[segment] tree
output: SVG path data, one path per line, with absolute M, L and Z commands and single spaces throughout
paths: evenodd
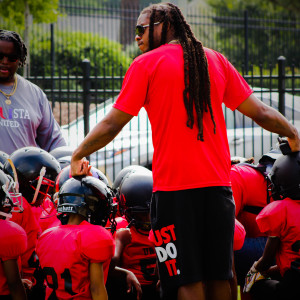
M 216 14 L 215 23 L 219 25 L 216 37 L 218 44 L 218 49 L 231 59 L 235 64 L 240 65 L 245 62 L 244 52 L 246 45 L 245 41 L 248 40 L 248 50 L 250 62 L 255 62 L 255 64 L 263 64 L 267 67 L 270 63 L 274 63 L 281 54 L 287 58 L 288 63 L 295 63 L 299 68 L 299 62 L 300 56 L 299 51 L 297 51 L 300 38 L 299 22 L 297 22 L 299 15 L 296 10 L 298 4 L 298 0 L 284 0 L 290 4 L 290 9 L 276 4 L 275 1 L 283 4 L 283 0 L 250 0 L 246 1 L 240 0 L 209 0 L 210 5 L 213 7 Z M 245 22 L 246 18 L 245 11 L 248 11 L 248 23 Z M 247 24 L 248 31 L 246 36 L 245 24 Z M 295 9 L 291 9 L 293 4 Z
M 25 30 L 23 35 L 24 41 L 28 49 L 28 53 L 27 62 L 28 68 L 25 68 L 24 75 L 30 75 L 26 72 L 29 70 L 30 62 L 29 50 L 30 40 L 30 33 L 29 29 L 32 22 L 37 23 L 48 23 L 55 22 L 59 14 L 58 9 L 59 4 L 59 0 L 2 0 L 0 3 L 0 14 L 6 22 L 12 23 L 19 26 Z

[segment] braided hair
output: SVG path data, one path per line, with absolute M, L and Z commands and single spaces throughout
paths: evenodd
M 11 42 L 13 43 L 16 51 L 19 58 L 19 66 L 22 67 L 25 65 L 26 61 L 27 53 L 27 49 L 25 44 L 19 34 L 13 31 L 4 30 L 0 30 L 0 40 Z
M 184 68 L 184 78 L 185 88 L 183 92 L 184 103 L 187 113 L 187 127 L 193 128 L 195 120 L 194 119 L 193 111 L 195 108 L 197 119 L 198 132 L 197 139 L 203 141 L 204 141 L 203 132 L 203 113 L 209 111 L 214 127 L 214 133 L 216 133 L 216 125 L 211 104 L 210 89 L 210 82 L 207 59 L 204 50 L 202 43 L 195 37 L 189 25 L 186 21 L 180 9 L 175 5 L 171 3 L 163 3 L 159 4 L 155 4 L 145 8 L 140 14 L 149 14 L 150 19 L 149 28 L 149 50 L 154 49 L 154 39 L 153 34 L 155 22 L 163 22 L 162 32 L 161 36 L 160 45 L 166 44 L 168 25 L 170 24 L 176 38 L 183 48 Z

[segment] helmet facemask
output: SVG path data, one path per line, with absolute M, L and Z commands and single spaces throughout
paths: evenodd
M 43 203 L 46 198 L 51 198 L 51 194 L 52 194 L 55 183 L 55 182 L 45 177 L 46 171 L 46 167 L 42 167 L 40 174 L 35 180 L 31 181 L 30 186 L 35 192 L 33 198 L 31 202 L 31 205 L 35 206 L 39 206 Z
M 21 213 L 24 211 L 22 194 L 18 192 L 17 191 L 17 183 L 12 179 L 10 175 L 6 175 L 8 179 L 5 185 L 2 185 L 2 189 L 6 195 L 5 204 L 4 202 L 3 208 L 10 208 L 9 211 L 11 213 L 15 212 L 16 213 Z
M 133 207 L 134 208 L 130 208 L 126 209 L 125 213 L 125 217 L 129 224 L 128 223 L 128 227 L 129 229 L 132 225 L 136 228 L 139 233 L 148 235 L 148 234 L 151 229 L 150 214 L 149 210 L 145 210 L 145 208 L 141 208 L 141 209 Z

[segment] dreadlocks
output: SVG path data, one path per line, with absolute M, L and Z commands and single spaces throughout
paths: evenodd
M 214 134 L 216 131 L 216 126 L 211 105 L 210 90 L 210 80 L 208 70 L 208 65 L 207 60 L 202 43 L 195 37 L 190 27 L 179 8 L 175 5 L 171 3 L 164 3 L 160 4 L 154 4 L 144 9 L 141 14 L 147 13 L 150 15 L 149 38 L 149 48 L 150 50 L 154 49 L 153 31 L 155 22 L 163 22 L 162 34 L 161 35 L 160 45 L 165 44 L 167 33 L 169 23 L 174 31 L 174 35 L 178 40 L 183 48 L 184 68 L 184 78 L 185 88 L 183 92 L 184 103 L 187 113 L 188 120 L 186 124 L 189 128 L 193 128 L 194 122 L 193 110 L 195 109 L 197 118 L 198 133 L 197 138 L 199 140 L 204 141 L 203 132 L 203 113 L 209 111 L 214 127 Z
M 25 65 L 27 53 L 27 48 L 19 34 L 13 31 L 4 30 L 0 30 L 0 40 L 1 40 L 14 43 L 15 50 L 17 51 L 17 54 L 19 58 L 19 66 L 21 67 Z

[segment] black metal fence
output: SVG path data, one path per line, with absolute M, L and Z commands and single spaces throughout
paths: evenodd
M 80 68 L 80 63 L 83 58 L 88 58 L 94 66 L 98 67 L 97 74 L 105 66 L 115 66 L 122 65 L 125 71 L 133 58 L 138 55 L 139 51 L 134 40 L 134 29 L 139 12 L 150 1 L 104 1 L 64 0 L 59 2 L 61 15 L 54 24 L 32 24 L 30 33 L 31 41 L 29 46 L 31 59 L 30 74 L 40 76 L 58 75 L 60 66 L 65 76 L 68 69 L 70 75 L 75 76 Z M 247 72 L 252 64 L 263 64 L 265 68 L 280 55 L 284 55 L 287 59 L 287 65 L 295 64 L 296 67 L 300 68 L 300 54 L 298 50 L 300 42 L 300 21 L 296 19 L 275 17 L 270 18 L 257 16 L 257 12 L 245 11 L 235 12 L 231 14 L 227 12 L 217 12 L 207 8 L 202 10 L 197 6 L 187 6 L 181 8 L 197 37 L 202 41 L 205 46 L 221 52 L 240 70 Z M 0 28 L 15 30 L 22 34 L 23 30 L 12 23 L 6 23 L 0 19 Z
M 150 2 L 146 0 L 130 0 L 126 1 L 114 0 L 107 1 L 77 0 L 60 0 L 61 15 L 54 24 L 32 24 L 30 33 L 31 39 L 29 45 L 30 61 L 29 78 L 43 89 L 51 102 L 55 116 L 58 121 L 69 144 L 74 147 L 82 140 L 84 136 L 101 118 L 108 109 L 120 90 L 124 75 L 134 57 L 140 54 L 134 39 L 134 29 L 140 10 Z M 300 79 L 299 75 L 300 61 L 300 21 L 294 18 L 260 17 L 257 12 L 237 11 L 233 14 L 224 11 L 218 12 L 193 6 L 181 7 L 195 35 L 206 46 L 221 52 L 226 55 L 254 89 L 255 93 L 261 100 L 279 110 L 300 128 L 300 97 Z M 102 151 L 98 151 L 91 159 L 92 163 L 99 167 L 113 180 L 118 171 L 124 166 L 134 163 L 151 166 L 152 154 L 151 132 L 149 122 L 143 110 L 139 117 L 131 121 L 119 137 Z M 276 144 L 276 137 L 259 128 L 251 121 L 236 112 L 232 112 L 224 108 L 231 154 L 248 157 L 253 156 L 257 159 Z M 12 22 L 7 24 L 0 18 L 0 28 L 14 30 L 22 34 L 23 30 Z M 277 60 L 281 54 L 287 58 Z
M 64 136 L 71 147 L 76 147 L 88 132 L 108 111 L 119 92 L 123 78 L 121 69 L 119 76 L 101 76 L 91 75 L 91 63 L 85 59 L 82 63 L 81 75 L 73 76 L 36 76 L 28 78 L 40 86 L 48 86 L 45 91 L 52 104 L 55 116 L 62 127 Z M 150 125 L 146 113 L 142 110 L 139 116 L 131 121 L 124 129 L 118 137 L 105 148 L 92 155 L 90 159 L 93 165 L 98 166 L 112 181 L 121 169 L 130 164 L 140 164 L 151 168 L 153 150 Z M 262 66 L 258 69 L 249 66 L 249 72 L 243 76 L 252 87 L 257 97 L 283 114 L 300 129 L 300 74 L 296 74 L 296 67 L 290 68 L 291 74 L 286 74 L 286 59 L 282 56 L 278 58 L 276 66 L 271 66 L 268 71 Z M 254 157 L 257 161 L 261 155 L 276 145 L 277 136 L 266 131 L 257 126 L 253 121 L 245 117 L 238 112 L 233 112 L 224 107 L 224 113 L 228 131 L 228 137 L 232 156 Z M 117 84 L 111 84 L 118 82 L 120 88 L 116 88 Z M 60 87 L 64 85 L 64 90 Z

